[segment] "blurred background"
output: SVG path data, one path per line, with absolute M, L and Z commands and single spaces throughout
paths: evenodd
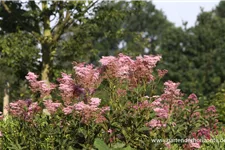
M 100 0 L 90 1 L 24 1 L 0 1 L 0 8 L 0 105 L 2 111 L 3 105 L 3 101 L 11 101 L 29 98 L 29 92 L 27 83 L 25 79 L 26 74 L 30 71 L 40 75 L 40 79 L 55 82 L 62 72 L 72 73 L 72 61 L 93 63 L 98 65 L 98 61 L 102 56 L 111 55 L 116 55 L 121 52 L 125 54 L 133 56 L 150 54 L 154 55 L 158 54 L 163 56 L 162 60 L 157 67 L 166 69 L 170 72 L 164 77 L 164 81 L 169 80 L 181 83 L 180 88 L 186 94 L 195 93 L 199 98 L 201 103 L 201 107 L 205 107 L 211 104 L 215 105 L 219 111 L 220 121 L 225 122 L 225 16 L 225 1 L 191 1 L 173 0 L 137 1 L 104 1 Z

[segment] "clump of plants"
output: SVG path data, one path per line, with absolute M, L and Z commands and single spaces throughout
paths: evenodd
M 39 81 L 36 74 L 29 72 L 26 78 L 29 82 L 30 88 L 33 93 L 29 99 L 24 100 L 20 100 L 10 103 L 8 107 L 9 115 L 5 121 L 1 121 L 0 125 L 2 145 L 2 149 L 50 149 L 101 149 L 102 147 L 108 149 L 161 149 L 170 148 L 175 145 L 183 149 L 199 149 L 203 143 L 199 139 L 211 139 L 212 135 L 217 135 L 218 125 L 217 116 L 215 106 L 210 106 L 204 110 L 199 109 L 199 102 L 197 97 L 194 93 L 186 98 L 179 88 L 178 90 L 179 83 L 175 83 L 171 81 L 166 81 L 163 88 L 160 90 L 160 81 L 167 72 L 167 70 L 156 70 L 156 65 L 160 60 L 162 56 L 139 56 L 134 59 L 123 54 L 119 54 L 117 57 L 111 56 L 103 56 L 100 60 L 100 66 L 95 66 L 91 64 L 81 63 L 74 63 L 74 75 L 62 73 L 62 77 L 54 84 L 43 81 Z M 197 139 L 193 141 L 181 142 L 171 142 L 167 139 Z M 157 139 L 163 139 L 159 142 L 155 141 Z M 162 91 L 161 93 L 156 91 Z

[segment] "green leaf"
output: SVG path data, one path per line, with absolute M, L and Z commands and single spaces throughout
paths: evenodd
M 126 145 L 123 143 L 115 143 L 113 146 L 113 148 L 122 148 Z
M 110 150 L 110 148 L 103 142 L 105 141 L 100 140 L 102 139 L 96 138 L 94 142 L 94 146 L 99 150 Z
M 149 131 L 149 128 L 147 127 L 144 127 L 136 129 L 140 132 L 147 131 Z
M 67 149 L 70 150 L 74 150 L 71 146 Z
M 127 147 L 122 150 L 135 150 L 129 146 L 127 146 Z

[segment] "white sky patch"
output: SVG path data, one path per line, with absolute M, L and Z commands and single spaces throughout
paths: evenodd
M 220 1 L 218 0 L 152 0 L 153 4 L 155 5 L 157 9 L 162 10 L 167 17 L 167 19 L 176 24 L 174 25 L 177 26 L 181 26 L 184 24 L 182 23 L 188 21 L 187 27 L 191 27 L 195 25 L 196 20 L 197 16 L 201 11 L 200 7 L 204 8 L 204 11 L 209 11 L 213 9 L 218 5 Z
M 118 44 L 118 48 L 121 49 L 125 47 L 126 47 L 127 43 L 123 40 Z

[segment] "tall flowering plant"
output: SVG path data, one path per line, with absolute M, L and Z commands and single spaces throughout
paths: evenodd
M 38 81 L 38 76 L 30 71 L 26 77 L 29 82 L 30 89 L 37 96 L 26 100 L 19 100 L 11 103 L 7 106 L 9 113 L 8 119 L 0 123 L 3 144 L 3 148 L 19 147 L 31 149 L 63 149 L 84 148 L 91 149 L 95 148 L 94 143 L 96 138 L 102 139 L 109 147 L 113 147 L 119 143 L 125 146 L 129 146 L 135 149 L 146 149 L 169 148 L 173 143 L 163 141 L 160 143 L 155 143 L 152 139 L 173 139 L 177 138 L 184 139 L 190 138 L 199 139 L 210 139 L 212 134 L 217 134 L 217 116 L 215 107 L 211 106 L 205 110 L 199 109 L 197 95 L 191 94 L 187 99 L 178 87 L 180 83 L 175 83 L 171 81 L 165 82 L 163 92 L 156 95 L 155 91 L 159 86 L 160 81 L 167 72 L 167 70 L 156 70 L 156 65 L 162 57 L 149 55 L 139 56 L 134 59 L 124 54 L 120 54 L 116 57 L 112 56 L 104 56 L 99 61 L 101 65 L 97 67 L 91 64 L 79 63 L 74 63 L 74 75 L 62 73 L 62 77 L 57 80 L 58 84 L 47 83 L 43 81 Z M 185 143 L 175 143 L 184 149 L 196 149 L 201 147 L 201 142 L 190 141 Z

